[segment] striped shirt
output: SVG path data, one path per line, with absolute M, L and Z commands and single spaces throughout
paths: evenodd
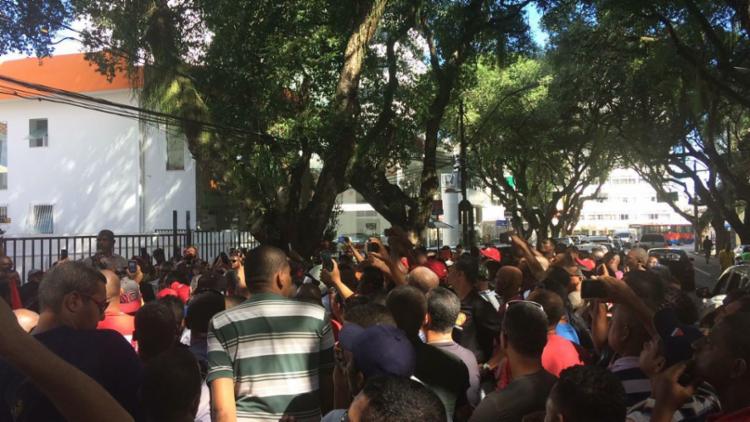
M 721 406 L 717 394 L 711 385 L 704 382 L 698 386 L 695 394 L 675 412 L 672 418 L 672 422 L 693 421 L 701 421 L 706 419 L 707 415 L 721 411 Z M 650 421 L 656 403 L 654 398 L 649 398 L 629 408 L 626 420 L 628 422 L 646 422 Z
M 613 362 L 609 369 L 621 382 L 624 388 L 626 395 L 626 406 L 632 406 L 648 398 L 651 393 L 651 384 L 649 379 L 641 370 L 639 364 L 639 356 L 630 356 L 626 357 L 620 357 Z
M 256 294 L 240 305 L 216 315 L 211 321 L 208 337 L 208 382 L 221 378 L 232 378 L 234 382 L 237 411 L 237 419 L 243 421 L 277 421 L 284 415 L 296 417 L 296 421 L 321 420 L 319 390 L 319 371 L 331 371 L 333 367 L 333 335 L 322 306 L 295 301 L 272 293 Z

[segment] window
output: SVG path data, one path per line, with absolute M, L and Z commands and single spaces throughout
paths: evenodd
M 649 214 L 648 217 L 650 220 L 654 220 L 659 219 L 659 214 Z
M 31 229 L 33 233 L 44 234 L 53 234 L 53 205 L 34 205 L 33 207 L 31 219 Z
M 7 157 L 7 122 L 0 122 L 0 190 L 4 190 L 7 189 L 7 168 L 8 164 Z
M 627 214 L 621 214 L 619 216 L 621 221 L 622 220 L 627 220 L 629 219 L 629 215 Z
M 167 152 L 167 157 L 166 170 L 184 170 L 185 162 L 185 138 L 181 131 L 174 127 L 167 126 L 166 136 Z
M 0 206 L 0 224 L 6 224 L 10 223 L 10 220 L 8 216 L 7 206 Z
M 373 210 L 364 210 L 360 211 L 356 211 L 356 217 L 377 217 L 377 212 Z
M 48 124 L 47 119 L 29 119 L 29 146 L 33 148 L 34 147 L 48 147 Z

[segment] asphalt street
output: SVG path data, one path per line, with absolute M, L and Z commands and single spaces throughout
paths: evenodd
M 706 262 L 705 257 L 702 253 L 693 252 L 693 245 L 686 245 L 680 248 L 687 250 L 689 256 L 694 259 L 693 264 L 694 264 L 696 285 L 697 288 L 706 287 L 712 288 L 720 274 L 720 268 L 717 255 L 711 255 L 708 265 Z

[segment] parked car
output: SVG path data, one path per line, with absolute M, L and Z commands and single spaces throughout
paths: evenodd
M 587 236 L 583 235 L 573 235 L 575 236 L 570 236 L 574 243 L 574 244 L 578 245 L 582 244 L 587 243 Z
M 750 288 L 750 265 L 743 264 L 729 267 L 722 273 L 711 291 L 711 296 L 714 297 L 727 294 L 729 292 L 736 289 L 746 289 Z
M 734 250 L 735 263 L 738 264 L 746 263 L 750 263 L 750 245 L 746 244 L 738 245 Z
M 576 245 L 576 248 L 580 251 L 587 252 L 585 253 L 591 254 L 594 248 L 600 248 L 605 255 L 609 250 L 609 249 L 606 244 L 590 243 L 584 243 L 582 244 Z
M 701 315 L 704 316 L 709 314 L 721 306 L 728 293 L 737 289 L 742 289 L 746 290 L 750 289 L 750 265 L 744 264 L 729 267 L 721 274 L 713 288 L 701 288 L 696 292 L 698 297 L 702 299 L 702 304 Z
M 635 239 L 630 232 L 615 232 L 613 236 L 613 239 L 618 240 L 622 243 L 624 247 L 629 248 Z
M 665 239 L 665 237 L 661 234 L 650 233 L 642 235 L 642 236 L 638 245 L 636 245 L 640 247 L 649 250 L 649 249 L 658 248 L 668 247 L 669 246 Z
M 575 243 L 572 237 L 563 237 L 559 238 L 554 238 L 553 241 L 556 245 L 563 245 L 567 247 L 570 246 L 574 245 Z
M 693 258 L 689 257 L 685 250 L 672 248 L 654 248 L 648 250 L 649 256 L 654 256 L 658 257 L 659 263 L 669 268 L 671 275 L 678 279 L 682 285 L 682 289 L 686 291 L 691 291 L 695 290 L 695 271 L 693 263 Z
M 602 245 L 606 246 L 608 250 L 618 252 L 622 250 L 622 245 L 620 241 L 612 238 L 608 236 L 588 236 L 588 243 L 593 243 Z

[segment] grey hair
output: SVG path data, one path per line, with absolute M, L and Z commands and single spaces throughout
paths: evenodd
M 46 273 L 43 278 L 39 287 L 38 294 L 41 309 L 49 308 L 55 312 L 59 312 L 61 308 L 64 296 L 70 293 L 75 292 L 86 295 L 93 295 L 98 291 L 99 283 L 106 284 L 106 277 L 99 271 L 80 262 L 64 262 L 55 266 Z

